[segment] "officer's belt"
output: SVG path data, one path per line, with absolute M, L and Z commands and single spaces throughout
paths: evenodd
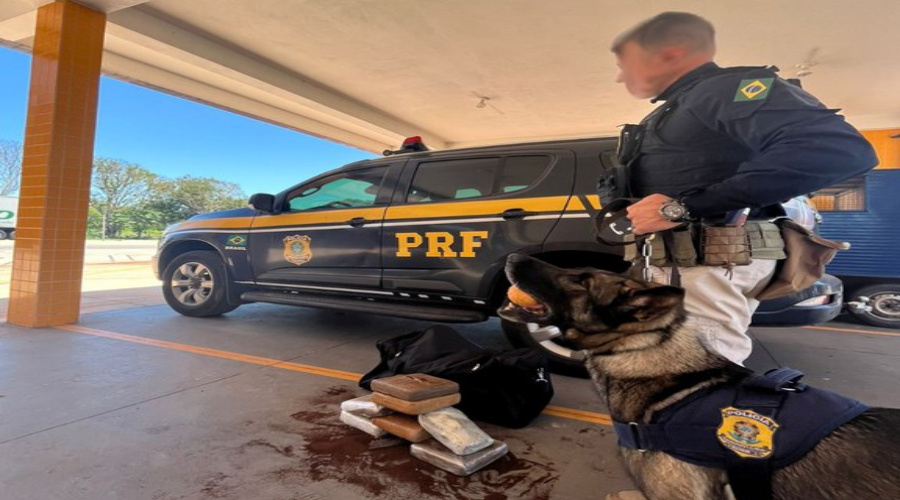
M 693 223 L 671 230 L 672 237 L 668 246 L 664 242 L 664 238 L 655 238 L 650 241 L 652 251 L 650 264 L 656 266 L 671 266 L 673 262 L 680 267 L 694 267 L 702 264 L 703 256 L 702 231 L 705 226 L 701 223 Z M 744 225 L 752 259 L 773 260 L 778 260 L 786 258 L 783 241 L 779 227 L 774 223 L 764 220 L 751 220 Z M 637 256 L 638 250 L 633 244 L 625 249 L 625 260 L 634 260 Z

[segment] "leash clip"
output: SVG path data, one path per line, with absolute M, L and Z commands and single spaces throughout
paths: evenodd
M 629 422 L 628 425 L 634 443 L 638 452 L 643 453 L 649 450 L 642 447 L 641 444 L 640 434 L 639 430 L 640 426 L 637 422 Z
M 642 279 L 645 281 L 652 281 L 652 273 L 650 268 L 650 264 L 652 255 L 652 246 L 650 242 L 655 236 L 655 232 L 648 237 L 641 240 L 642 271 Z

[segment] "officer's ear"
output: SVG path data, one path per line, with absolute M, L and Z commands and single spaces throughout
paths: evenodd
M 687 57 L 689 52 L 686 47 L 676 46 L 666 46 L 658 49 L 658 56 L 661 62 L 669 64 L 679 62 Z

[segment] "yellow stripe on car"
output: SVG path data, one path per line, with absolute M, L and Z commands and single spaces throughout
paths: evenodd
M 577 197 L 556 196 L 548 197 L 507 199 L 484 201 L 458 201 L 438 203 L 412 204 L 389 207 L 368 207 L 364 208 L 292 213 L 257 216 L 254 222 L 253 217 L 210 219 L 183 222 L 173 229 L 173 232 L 188 230 L 221 229 L 246 230 L 252 228 L 257 229 L 286 226 L 305 226 L 323 224 L 345 223 L 354 218 L 361 218 L 372 221 L 420 220 L 424 222 L 429 219 L 494 215 L 498 216 L 512 207 L 539 213 L 555 213 L 584 211 L 585 207 Z M 600 206 L 598 195 L 589 195 L 588 199 L 596 209 Z
M 505 210 L 515 208 L 537 212 L 561 212 L 564 208 L 569 196 L 557 196 L 551 197 L 504 199 L 485 201 L 456 201 L 441 203 L 410 204 L 390 207 L 386 220 L 407 219 L 424 219 L 440 217 L 444 218 L 456 216 L 499 215 Z
M 572 196 L 569 200 L 569 202 L 565 209 L 566 212 L 579 211 L 585 211 L 586 208 L 579 198 L 578 196 Z M 598 195 L 587 195 L 586 197 L 592 206 L 594 210 L 599 210 L 602 206 Z
M 175 232 L 190 229 L 230 229 L 241 230 L 249 228 L 253 217 L 237 217 L 235 218 L 220 218 L 204 219 L 192 221 L 186 221 L 179 224 L 172 230 Z

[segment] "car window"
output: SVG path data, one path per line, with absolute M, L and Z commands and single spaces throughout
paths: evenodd
M 336 174 L 302 186 L 288 196 L 289 211 L 300 211 L 322 209 L 334 209 L 374 206 L 378 193 L 387 168 L 377 168 Z
M 456 159 L 425 162 L 419 165 L 407 196 L 406 203 L 420 203 L 449 201 L 485 197 L 521 191 L 534 184 L 551 163 L 552 157 L 544 155 Z
M 524 190 L 535 182 L 550 164 L 550 157 L 541 155 L 542 156 L 519 156 L 507 157 L 502 169 L 497 178 L 497 186 L 494 190 L 494 193 L 506 193 Z

